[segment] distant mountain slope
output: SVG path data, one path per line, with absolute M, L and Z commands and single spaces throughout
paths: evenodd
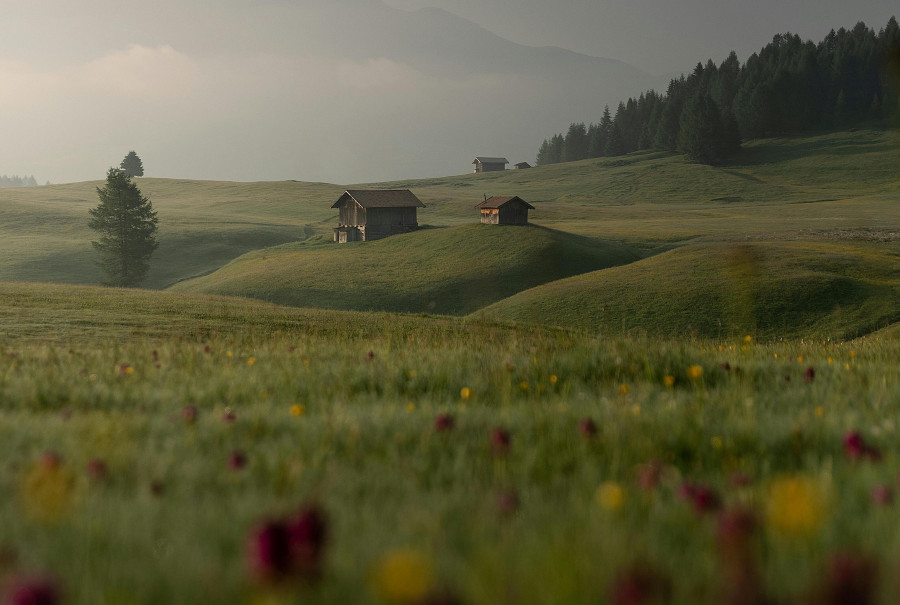
M 290 244 L 244 255 L 212 274 L 175 285 L 171 290 L 244 296 L 288 305 L 320 308 L 465 314 L 532 286 L 592 270 L 632 262 L 640 258 L 639 254 L 624 246 L 533 226 L 523 227 L 475 225 L 443 229 L 429 229 L 376 241 L 337 245 L 329 242 Z
M 687 246 L 625 266 L 589 273 L 527 290 L 477 312 L 477 316 L 560 326 L 604 333 L 646 332 L 654 335 L 715 337 L 749 334 L 771 338 L 788 337 L 847 338 L 862 335 L 900 320 L 900 251 L 860 243 L 795 241 Z

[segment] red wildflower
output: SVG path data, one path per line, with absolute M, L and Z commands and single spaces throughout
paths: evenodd
M 505 428 L 496 428 L 491 432 L 490 441 L 495 455 L 504 455 L 508 453 L 511 445 L 511 435 Z
M 588 417 L 583 419 L 579 423 L 578 428 L 579 432 L 585 439 L 590 440 L 594 438 L 597 432 L 597 426 L 595 422 L 590 418 Z
M 29 578 L 21 578 L 12 582 L 4 593 L 2 604 L 7 605 L 56 605 L 62 602 L 61 592 L 56 581 L 46 577 L 31 577 Z
M 611 586 L 609 602 L 615 605 L 639 605 L 668 602 L 671 592 L 671 583 L 667 578 L 648 565 L 636 563 L 618 573 L 614 579 Z
M 691 503 L 695 511 L 699 514 L 714 512 L 721 508 L 721 500 L 717 492 L 710 488 L 699 484 L 687 483 L 683 483 L 679 488 L 678 493 L 679 497 Z
M 805 383 L 810 383 L 814 381 L 815 375 L 815 371 L 813 367 L 808 367 L 805 372 L 804 379 Z
M 452 415 L 444 413 L 446 414 L 440 414 L 436 417 L 434 425 L 435 430 L 439 432 L 446 432 L 454 429 L 455 421 Z
M 231 453 L 228 459 L 228 466 L 230 469 L 235 471 L 243 469 L 247 463 L 247 458 L 243 451 L 236 450 Z

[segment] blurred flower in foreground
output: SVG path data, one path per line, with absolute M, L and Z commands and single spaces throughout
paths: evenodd
M 582 437 L 588 440 L 593 439 L 597 432 L 597 426 L 593 419 L 586 417 L 581 420 L 578 425 L 578 430 Z
M 302 509 L 294 516 L 286 520 L 278 519 L 264 521 L 252 530 L 247 538 L 246 555 L 248 566 L 258 581 L 266 583 L 276 583 L 291 580 L 315 581 L 321 576 L 324 559 L 324 553 L 329 535 L 327 517 L 318 505 L 312 504 Z
M 695 511 L 699 514 L 714 512 L 721 508 L 721 499 L 717 492 L 708 486 L 688 482 L 684 482 L 678 489 L 678 496 L 692 505 Z
M 423 553 L 412 549 L 396 549 L 386 553 L 377 565 L 373 577 L 373 587 L 376 594 L 381 600 L 399 605 L 421 603 L 433 588 L 433 571 L 431 562 Z
M 621 510 L 624 504 L 625 496 L 624 489 L 617 483 L 612 481 L 608 481 L 601 484 L 597 489 L 595 495 L 597 501 L 604 509 L 614 512 Z
M 703 374 L 703 370 L 702 366 L 696 365 L 692 365 L 687 369 L 686 373 L 689 379 L 695 380 L 701 378 Z
M 612 605 L 647 605 L 669 603 L 672 592 L 670 580 L 652 567 L 642 563 L 635 563 L 630 566 L 619 571 L 614 578 L 610 588 L 609 601 Z
M 821 584 L 813 589 L 812 602 L 823 605 L 871 605 L 876 603 L 878 569 L 876 561 L 868 556 L 857 553 L 848 552 L 834 555 L 829 559 L 826 571 L 822 576 Z
M 812 535 L 824 524 L 826 513 L 826 496 L 821 485 L 810 477 L 790 476 L 774 480 L 768 488 L 767 514 L 770 527 L 776 531 L 794 535 Z
M 61 591 L 56 580 L 46 577 L 25 577 L 16 579 L 9 584 L 4 592 L 2 601 L 3 605 L 56 605 L 62 602 Z
M 76 485 L 75 479 L 62 462 L 61 458 L 53 452 L 47 452 L 42 457 L 40 461 L 32 467 L 26 476 L 21 488 L 21 493 L 23 505 L 27 514 L 35 520 L 43 522 L 53 522 L 58 520 L 69 511 L 75 499 Z
M 441 432 L 446 432 L 450 431 L 454 428 L 455 422 L 453 416 L 448 413 L 444 413 L 438 415 L 435 420 L 434 427 L 436 431 Z
M 866 442 L 861 433 L 857 431 L 850 431 L 844 436 L 843 443 L 843 447 L 846 455 L 849 459 L 854 460 L 864 459 L 876 462 L 881 460 L 881 452 L 876 447 L 872 446 Z

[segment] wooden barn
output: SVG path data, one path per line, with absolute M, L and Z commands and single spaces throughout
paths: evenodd
M 521 162 L 514 165 L 515 169 L 527 169 L 533 167 L 527 162 Z
M 339 224 L 334 230 L 334 241 L 340 243 L 375 240 L 417 229 L 417 208 L 425 206 L 410 190 L 346 190 L 331 208 L 339 208 Z
M 472 161 L 475 166 L 474 171 L 476 173 L 482 172 L 501 171 L 506 170 L 506 165 L 510 162 L 505 158 L 491 157 L 478 156 Z
M 481 223 L 486 224 L 515 225 L 526 225 L 528 221 L 528 209 L 534 210 L 534 207 L 517 196 L 492 196 L 476 206 L 481 212 Z

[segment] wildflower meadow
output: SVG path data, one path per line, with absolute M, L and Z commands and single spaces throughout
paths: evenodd
M 588 336 L 580 332 L 470 320 L 402 315 L 303 311 L 224 299 L 198 308 L 189 322 L 181 310 L 190 301 L 126 291 L 96 293 L 53 334 L 38 330 L 47 312 L 65 313 L 65 294 L 54 290 L 19 317 L 0 344 L 0 566 L 4 603 L 213 603 L 258 604 L 327 603 L 893 603 L 900 597 L 900 515 L 898 511 L 900 352 L 896 329 L 845 342 L 757 339 L 752 333 L 712 340 Z M 124 325 L 113 309 L 143 305 L 142 317 Z

